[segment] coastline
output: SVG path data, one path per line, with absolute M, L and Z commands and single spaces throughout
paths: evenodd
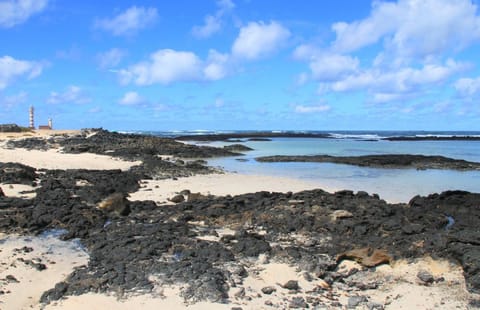
M 362 283 L 375 283 L 382 288 L 357 289 L 355 285 L 346 287 L 335 283 L 328 283 L 318 277 L 310 281 L 298 265 L 279 261 L 273 257 L 267 258 L 261 253 L 258 257 L 241 260 L 248 274 L 236 288 L 232 287 L 228 292 L 230 304 L 201 301 L 189 305 L 188 309 L 229 309 L 236 307 L 251 309 L 301 306 L 314 296 L 332 306 L 353 304 L 358 300 L 357 307 L 379 306 L 389 309 L 412 307 L 430 307 L 437 305 L 447 309 L 465 308 L 474 300 L 478 300 L 478 296 L 468 292 L 461 268 L 442 258 L 418 257 L 409 261 L 401 260 L 372 269 L 347 260 L 335 266 L 335 272 L 350 280 L 358 271 Z M 275 192 L 297 192 L 321 188 L 332 194 L 340 189 L 288 178 L 225 173 L 153 180 L 140 179 L 138 190 L 131 192 L 127 198 L 130 202 L 139 204 L 150 199 L 161 208 L 175 208 L 169 200 L 184 190 L 204 196 L 236 196 L 260 191 Z M 140 305 L 146 309 L 164 306 L 174 309 L 180 309 L 188 306 L 180 295 L 185 285 L 164 283 L 161 279 L 153 279 L 154 289 L 148 293 L 131 293 L 123 295 L 123 299 L 118 299 L 118 295 L 88 293 L 69 297 L 65 300 L 53 301 L 44 309 L 75 309 L 87 306 L 101 309 L 113 306 L 127 309 Z M 131 167 L 137 165 L 140 161 L 129 161 L 115 157 L 89 153 L 75 154 L 65 154 L 53 149 L 45 151 L 17 149 L 13 150 L 5 149 L 3 144 L 0 149 L 0 162 L 16 161 L 40 169 L 119 169 L 125 172 Z M 1 278 L 12 274 L 20 283 L 7 283 L 6 290 L 12 291 L 7 298 L 0 298 L 6 308 L 17 307 L 22 299 L 26 302 L 31 302 L 56 283 L 66 279 L 75 266 L 86 265 L 86 261 L 77 260 L 77 264 L 72 264 L 59 271 L 52 267 L 51 262 L 60 259 L 41 246 L 48 246 L 52 241 L 46 245 L 35 245 L 34 254 L 41 253 L 35 257 L 26 257 L 22 259 L 40 259 L 55 276 L 47 283 L 41 279 L 46 274 L 27 265 L 24 269 L 10 268 L 4 269 Z M 227 227 L 211 226 L 191 221 L 199 229 L 205 229 L 210 233 L 198 236 L 209 242 L 219 242 L 221 236 L 229 235 Z M 32 197 L 19 193 L 26 190 L 18 184 L 1 183 L 0 187 L 10 189 L 4 191 L 8 198 Z M 2 248 L 1 262 L 19 259 L 14 249 L 28 246 L 19 241 L 11 248 Z M 421 271 L 426 271 L 435 279 L 444 279 L 433 283 L 423 281 L 417 277 Z M 293 209 L 300 208 L 300 200 L 279 198 Z M 291 280 L 297 282 L 301 289 L 293 290 L 281 286 Z M 308 242 L 299 235 L 293 234 L 289 238 L 295 240 L 294 244 Z M 275 291 L 270 295 L 262 292 L 264 287 L 274 287 Z M 38 237 L 28 236 L 29 242 L 39 241 Z M 28 295 L 17 294 L 25 291 L 37 293 Z M 38 303 L 33 302 L 27 306 L 40 307 Z M 2 240 L 15 237 L 3 235 Z M 37 280 L 26 282 L 29 277 Z M 41 186 L 26 188 L 31 190 Z M 456 291 L 455 298 L 450 295 Z M 73 251 L 74 255 L 82 253 Z

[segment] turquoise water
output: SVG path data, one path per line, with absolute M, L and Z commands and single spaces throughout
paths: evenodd
M 370 193 L 377 193 L 385 200 L 393 202 L 408 202 L 414 195 L 426 195 L 447 190 L 465 190 L 473 192 L 480 192 L 480 171 L 423 170 L 419 171 L 415 169 L 389 169 L 367 168 L 346 165 L 326 163 L 260 163 L 255 161 L 254 157 L 274 155 L 308 155 L 323 154 L 339 156 L 379 154 L 408 154 L 439 155 L 464 160 L 480 162 L 480 141 L 364 141 L 356 139 L 279 138 L 273 138 L 272 141 L 244 141 L 240 143 L 254 149 L 243 156 L 231 158 L 217 158 L 209 161 L 210 165 L 221 167 L 228 171 L 251 174 L 289 177 L 317 183 L 319 188 L 350 189 L 355 191 L 364 190 Z M 233 143 L 213 142 L 206 144 L 220 147 Z

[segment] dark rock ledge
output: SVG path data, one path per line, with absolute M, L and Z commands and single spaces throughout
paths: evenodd
M 439 169 L 466 170 L 480 170 L 480 163 L 476 162 L 472 162 L 440 156 L 409 155 L 409 154 L 388 154 L 384 155 L 347 156 L 314 155 L 310 156 L 281 156 L 281 155 L 261 157 L 255 159 L 260 162 L 305 162 L 332 163 L 354 165 L 363 167 L 384 168 L 413 168 L 422 170 L 425 169 Z
M 474 292 L 480 292 L 480 233 L 477 228 L 480 218 L 480 194 L 457 191 L 446 192 L 425 197 L 415 197 L 407 204 L 388 204 L 377 196 L 361 192 L 342 191 L 332 194 L 319 190 L 305 191 L 297 193 L 280 193 L 260 192 L 236 196 L 214 197 L 210 196 L 159 208 L 153 201 L 134 201 L 122 200 L 122 208 L 129 212 L 114 212 L 115 207 L 102 209 L 96 206 L 114 193 L 121 193 L 125 196 L 139 188 L 139 175 L 131 171 L 110 170 L 104 171 L 78 170 L 34 170 L 36 179 L 40 180 L 35 199 L 0 197 L 0 231 L 6 233 L 38 234 L 50 229 L 64 229 L 68 232 L 61 237 L 66 240 L 79 238 L 90 254 L 89 264 L 76 270 L 63 282 L 43 294 L 42 302 L 47 303 L 69 295 L 76 295 L 92 292 L 121 294 L 134 291 L 148 292 L 153 289 L 152 275 L 156 275 L 162 283 L 178 283 L 185 287 L 181 295 L 189 302 L 204 300 L 227 303 L 229 289 L 241 287 L 243 280 L 248 274 L 248 260 L 262 254 L 269 259 L 293 264 L 305 272 L 308 278 L 321 279 L 331 286 L 348 282 L 349 275 L 340 275 L 336 268 L 340 258 L 352 258 L 371 266 L 401 258 L 412 259 L 428 256 L 448 259 L 463 266 L 468 288 Z M 231 228 L 235 233 L 223 236 L 217 242 L 204 240 L 200 236 L 216 236 L 216 229 Z M 312 308 L 316 299 L 312 297 L 305 302 Z M 338 300 L 331 300 L 330 306 L 337 305 Z

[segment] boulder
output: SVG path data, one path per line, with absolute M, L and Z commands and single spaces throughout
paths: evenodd
M 110 195 L 104 199 L 97 205 L 99 209 L 104 211 L 108 213 L 113 213 L 117 215 L 127 216 L 131 212 L 128 201 L 124 193 L 115 193 Z
M 369 247 L 366 248 L 356 249 L 345 252 L 337 256 L 337 263 L 344 259 L 349 259 L 353 260 L 366 267 L 373 267 L 381 264 L 390 263 L 393 261 L 392 257 L 385 250 L 377 249 L 373 249 Z
M 168 200 L 174 203 L 180 203 L 184 201 L 185 201 L 185 199 L 183 195 L 178 194 Z

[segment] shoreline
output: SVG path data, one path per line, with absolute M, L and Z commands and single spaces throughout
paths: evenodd
M 391 204 L 362 192 L 355 193 L 325 186 L 326 192 L 314 189 L 323 187 L 317 183 L 288 178 L 230 173 L 216 174 L 199 174 L 187 177 L 169 177 L 163 180 L 145 179 L 127 169 L 139 163 L 99 154 L 65 154 L 52 149 L 45 151 L 20 149 L 6 150 L 3 144 L 0 148 L 0 163 L 9 158 L 40 169 L 102 169 L 95 172 L 79 170 L 64 171 L 48 170 L 35 176 L 43 180 L 34 187 L 9 182 L 0 184 L 7 197 L 1 200 L 13 206 L 2 211 L 16 210 L 16 218 L 7 218 L 15 221 L 25 215 L 25 224 L 36 230 L 42 216 L 51 219 L 44 229 L 60 227 L 70 230 L 66 236 L 84 236 L 82 241 L 93 257 L 107 259 L 99 266 L 89 264 L 70 274 L 73 270 L 61 272 L 55 270 L 51 251 L 35 244 L 32 251 L 19 254 L 16 248 L 29 247 L 19 241 L 11 248 L 4 248 L 0 256 L 3 261 L 21 259 L 45 263 L 46 269 L 56 274 L 51 283 L 69 283 L 66 287 L 67 299 L 56 300 L 54 296 L 64 291 L 40 280 L 46 273 L 26 264 L 24 269 L 7 268 L 1 277 L 5 280 L 8 274 L 21 281 L 4 282 L 7 299 L 0 297 L 1 306 L 14 307 L 23 299 L 29 303 L 50 288 L 41 300 L 50 302 L 44 309 L 79 309 L 86 305 L 103 308 L 111 306 L 128 309 L 140 305 L 147 309 L 158 307 L 201 309 L 230 309 L 235 306 L 244 309 L 268 309 L 322 305 L 332 307 L 356 305 L 359 309 L 375 307 L 390 309 L 405 307 L 429 307 L 435 304 L 447 309 L 464 308 L 480 300 L 479 296 L 468 291 L 462 269 L 449 258 L 430 258 L 430 250 L 422 246 L 423 239 L 447 231 L 430 226 L 430 219 L 437 225 L 445 220 L 442 212 L 450 212 L 456 221 L 454 229 L 470 225 L 455 204 L 449 210 L 434 214 L 437 201 L 458 201 L 467 194 L 452 192 L 440 197 L 418 197 L 411 205 Z M 374 269 L 347 259 L 335 262 L 335 256 L 350 248 L 358 248 L 368 244 L 386 250 L 391 258 Z M 134 289 L 136 281 L 117 284 L 106 278 L 113 291 L 105 291 L 96 281 L 114 271 L 99 269 L 110 264 L 125 264 L 125 274 L 118 274 L 126 280 L 130 270 L 136 275 L 144 273 L 149 282 L 147 291 Z M 109 188 L 128 192 L 127 201 L 131 215 L 123 215 L 99 210 L 94 203 L 109 194 Z M 197 279 L 191 277 L 198 269 L 184 270 L 177 255 L 183 251 L 197 253 L 191 259 L 192 266 L 202 263 L 211 264 Z M 390 241 L 375 237 L 376 224 L 399 236 Z M 126 241 L 131 238 L 176 243 L 174 247 L 156 242 L 143 244 L 139 249 Z M 212 277 L 225 277 L 229 273 L 228 290 L 208 284 Z M 34 198 L 40 215 L 32 217 L 21 210 Z M 393 244 L 407 240 L 415 245 L 415 255 L 402 256 L 409 244 L 396 248 Z M 143 248 L 154 254 L 144 268 L 138 260 L 144 254 L 135 252 Z M 415 209 L 421 207 L 430 210 L 426 221 L 419 222 Z M 57 202 L 71 201 L 70 214 L 58 212 Z M 110 263 L 107 257 L 116 252 L 138 253 L 127 257 L 116 254 Z M 413 223 L 395 228 L 398 219 L 407 218 Z M 157 275 L 154 268 L 173 273 L 170 278 Z M 91 219 L 88 227 L 76 226 L 75 221 Z M 175 203 L 169 200 L 179 195 L 187 201 Z M 372 240 L 356 227 L 372 231 Z M 32 235 L 26 237 L 32 245 L 40 239 Z M 104 250 L 98 246 L 106 237 L 110 238 Z M 209 296 L 207 301 L 198 300 L 202 291 Z M 14 235 L 0 235 L 3 244 Z M 25 291 L 38 292 L 30 296 L 17 294 Z M 27 282 L 22 272 L 36 281 Z M 299 288 L 288 288 L 292 280 Z M 36 196 L 24 193 L 36 189 Z M 5 220 L 6 213 L 1 213 L 0 222 Z M 176 163 L 181 167 L 189 167 L 187 163 Z M 458 205 L 466 208 L 469 200 Z M 434 280 L 421 276 L 423 271 Z M 61 193 L 67 194 L 68 200 L 63 200 Z M 90 285 L 99 286 L 96 293 Z M 40 303 L 32 303 L 32 307 L 40 307 Z M 361 215 L 366 212 L 374 212 L 368 216 Z M 402 215 L 388 215 L 399 211 Z M 98 276 L 87 276 L 102 271 Z

